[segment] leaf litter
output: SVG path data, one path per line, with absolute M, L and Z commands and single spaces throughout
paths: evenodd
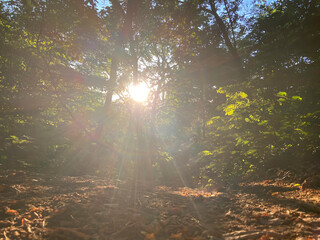
M 207 191 L 203 189 L 193 189 L 185 187 L 175 187 L 159 186 L 145 190 L 134 191 L 129 184 L 121 184 L 117 181 L 91 176 L 69 177 L 27 172 L 12 172 L 6 171 L 1 173 L 0 198 L 2 209 L 0 209 L 0 239 L 49 239 L 53 240 L 72 239 L 87 240 L 102 239 L 123 240 L 127 239 L 160 240 L 164 239 L 177 240 L 184 239 L 188 240 L 255 239 L 265 240 L 278 239 L 314 240 L 319 238 L 320 232 L 320 191 L 313 189 L 302 189 L 296 183 L 288 184 L 280 181 L 266 180 L 244 183 L 237 188 L 222 192 Z

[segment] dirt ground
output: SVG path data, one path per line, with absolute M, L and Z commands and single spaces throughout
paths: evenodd
M 69 177 L 19 171 L 6 171 L 0 173 L 0 239 L 46 239 L 57 240 L 64 239 L 81 240 L 98 239 L 105 240 L 109 239 L 116 240 L 156 240 L 169 239 L 174 240 L 185 239 L 189 240 L 248 239 L 286 239 L 313 240 L 320 239 L 320 190 L 301 187 L 300 183 L 267 179 L 259 181 L 241 183 L 238 187 L 221 192 L 183 187 L 176 187 L 156 186 L 142 190 L 132 188 L 133 184 L 91 176 Z

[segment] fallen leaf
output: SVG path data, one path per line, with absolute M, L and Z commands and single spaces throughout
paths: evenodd
M 19 213 L 15 210 L 8 208 L 6 208 L 5 214 L 15 216 L 19 215 Z
M 40 211 L 42 209 L 35 207 L 34 207 L 29 211 L 31 212 Z
M 270 237 L 267 235 L 263 235 L 258 239 L 261 240 L 270 240 Z
M 11 239 L 7 237 L 6 232 L 5 230 L 3 233 L 3 234 L 5 238 L 5 240 L 9 240 Z
M 274 195 L 278 195 L 280 193 L 278 192 L 274 192 L 273 191 L 272 196 Z
M 179 239 L 182 237 L 182 232 L 178 233 L 175 234 L 173 232 L 171 235 L 172 238 Z
M 46 224 L 46 220 L 44 219 L 42 223 L 42 228 L 45 228 Z
M 33 217 L 39 218 L 39 214 L 37 212 L 33 212 L 31 213 L 35 216 Z
M 155 236 L 154 233 L 148 233 L 150 234 L 146 234 L 144 239 L 147 240 L 155 240 Z
M 18 231 L 14 231 L 13 234 L 15 237 L 19 237 L 20 236 L 20 232 Z

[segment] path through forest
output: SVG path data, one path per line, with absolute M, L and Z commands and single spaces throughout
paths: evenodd
M 198 189 L 158 186 L 138 193 L 130 188 L 131 184 L 92 176 L 68 177 L 19 171 L 1 172 L 0 183 L 0 199 L 1 203 L 0 216 L 0 239 L 70 239 L 74 240 L 97 239 L 112 239 L 116 240 L 135 239 L 153 240 L 170 239 L 174 240 L 185 239 L 191 240 L 218 239 L 259 239 L 263 240 L 272 239 L 320 239 L 320 190 L 306 189 L 302 190 L 298 184 L 269 179 L 242 184 L 234 189 L 228 189 L 224 192 L 210 192 Z

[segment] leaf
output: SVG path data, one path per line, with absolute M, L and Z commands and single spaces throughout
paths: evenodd
M 279 97 L 286 97 L 287 95 L 287 93 L 285 92 L 278 92 L 277 95 Z
M 181 239 L 182 235 L 182 232 L 178 233 L 175 234 L 173 232 L 171 235 L 172 238 L 177 239 Z
M 223 88 L 220 87 L 217 91 L 217 93 L 218 93 L 222 94 L 226 92 Z
M 36 207 L 34 207 L 29 211 L 32 212 L 37 211 L 42 210 Z
M 200 154 L 202 157 L 207 156 L 212 156 L 213 154 L 213 153 L 207 150 L 205 150 L 200 153 Z
M 236 105 L 235 104 L 231 104 L 229 105 L 224 109 L 225 113 L 225 115 L 230 115 L 228 116 L 233 115 L 235 108 L 236 110 Z
M 300 184 L 294 184 L 294 187 L 296 187 L 300 186 Z
M 272 180 L 264 180 L 263 183 L 264 184 L 272 183 Z
M 22 218 L 21 221 L 21 226 L 25 226 L 26 224 L 30 223 L 30 220 L 26 219 L 27 218 Z
M 246 93 L 242 92 L 240 92 L 239 95 L 241 98 L 247 98 L 248 96 Z
M 262 235 L 260 239 L 259 237 L 259 240 L 270 240 L 270 238 L 268 234 L 266 235 Z
M 292 96 L 292 100 L 297 101 L 302 101 L 302 98 L 299 96 Z
M 15 216 L 19 215 L 18 211 L 8 208 L 7 208 L 5 212 L 5 214 Z
M 146 234 L 144 239 L 147 240 L 155 240 L 156 239 L 154 233 L 148 233 L 150 234 Z

